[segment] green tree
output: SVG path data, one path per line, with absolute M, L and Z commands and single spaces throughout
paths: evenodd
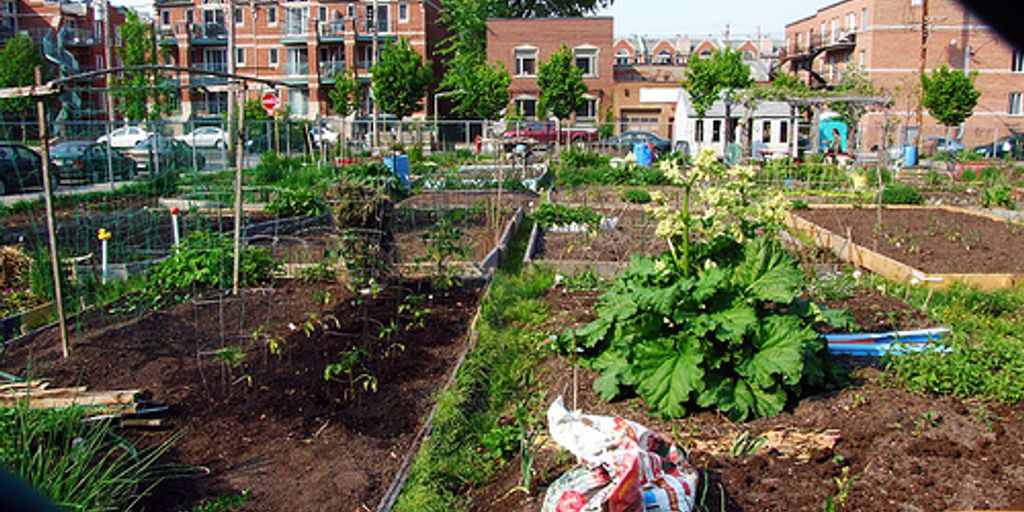
M 975 71 L 969 74 L 956 70 L 951 70 L 944 64 L 940 69 L 933 71 L 932 78 L 922 73 L 921 80 L 923 95 L 923 103 L 933 117 L 941 124 L 947 127 L 947 137 L 949 129 L 962 123 L 971 116 L 981 94 L 974 85 Z
M 40 66 L 44 77 L 48 76 L 48 67 L 44 58 L 35 44 L 27 35 L 18 33 L 14 35 L 0 51 L 0 87 L 17 87 L 34 85 L 34 70 L 36 66 Z M 22 140 L 25 141 L 25 119 L 35 106 L 35 101 L 29 97 L 0 99 L 0 112 L 18 115 L 21 120 L 22 131 Z
M 682 85 L 689 94 L 691 102 L 698 118 L 703 118 L 713 103 L 721 98 L 725 100 L 726 135 L 723 139 L 726 146 L 732 142 L 733 132 L 730 128 L 731 112 L 731 104 L 735 99 L 736 92 L 748 88 L 752 83 L 749 66 L 744 63 L 740 52 L 726 48 L 725 50 L 717 51 L 709 57 L 692 60 L 688 68 Z
M 331 101 L 332 110 L 337 114 L 342 117 L 342 125 L 341 142 L 339 145 L 343 155 L 347 150 L 347 138 L 345 131 L 344 119 L 354 114 L 362 103 L 363 99 L 363 90 L 353 73 L 338 72 L 335 76 L 335 84 L 328 94 Z
M 568 119 L 574 112 L 584 104 L 585 100 L 583 96 L 587 91 L 587 87 L 584 82 L 582 70 L 575 65 L 572 50 L 564 44 L 553 54 L 548 61 L 540 64 L 537 74 L 537 84 L 541 91 L 539 105 L 539 112 L 550 113 L 560 120 Z
M 132 121 L 138 121 L 158 118 L 172 112 L 176 104 L 176 90 L 166 75 L 157 71 L 130 71 L 114 80 L 119 89 L 115 94 L 121 98 L 121 111 L 125 118 Z M 137 13 L 129 9 L 126 15 L 126 20 L 121 29 L 123 45 L 116 49 L 124 66 L 154 65 L 159 63 L 160 57 L 155 41 L 155 33 L 151 24 L 140 19 Z
M 459 70 L 446 73 L 442 83 L 447 85 L 446 89 L 452 92 L 451 97 L 454 103 L 453 111 L 458 114 L 483 119 L 497 119 L 510 101 L 509 87 L 512 78 L 502 63 L 491 65 L 471 54 L 459 55 L 454 60 Z
M 406 38 L 402 37 L 395 43 L 389 43 L 384 47 L 380 59 L 371 69 L 373 80 L 372 89 L 376 103 L 385 112 L 394 116 L 400 120 L 422 108 L 422 101 L 433 77 L 429 66 L 425 66 L 421 57 L 410 46 Z

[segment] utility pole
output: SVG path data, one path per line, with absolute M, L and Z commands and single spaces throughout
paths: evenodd
M 225 20 L 227 32 L 227 53 L 226 58 L 227 68 L 227 72 L 232 75 L 236 74 L 235 23 L 234 15 L 235 9 L 235 0 L 227 0 L 226 5 L 227 12 L 225 16 Z M 234 123 L 236 114 L 236 92 L 229 82 L 227 90 L 227 123 L 226 130 L 229 134 L 228 155 L 231 155 L 235 145 L 233 144 L 236 131 L 234 127 Z
M 919 77 L 924 75 L 926 70 L 927 54 L 927 49 L 929 33 L 928 22 L 928 0 L 922 0 L 921 33 L 920 62 L 919 60 Z M 923 97 L 923 89 L 920 92 L 916 115 L 917 135 L 913 145 L 919 149 L 922 138 L 924 114 Z
M 378 27 L 378 0 L 372 0 L 372 14 L 371 18 L 372 44 L 371 70 L 376 66 L 378 59 L 379 34 Z M 372 82 L 373 78 L 371 76 L 371 97 L 373 110 L 372 115 L 372 143 L 374 150 L 379 144 L 379 128 L 378 124 L 379 108 L 376 99 L 372 97 Z
M 251 15 L 251 22 L 253 45 L 253 63 L 252 65 L 254 74 L 258 77 L 260 68 L 258 60 L 259 52 L 256 25 L 258 16 L 256 0 L 250 0 L 249 4 L 252 10 Z
M 103 4 L 104 6 L 104 32 L 103 36 L 104 40 L 104 59 L 108 68 L 114 68 L 112 46 L 113 44 L 111 14 L 111 8 L 109 0 L 105 0 Z M 113 86 L 111 82 L 112 74 L 105 74 L 105 86 L 108 90 L 106 91 L 108 123 L 111 127 L 114 122 L 115 112 L 114 96 L 111 90 Z

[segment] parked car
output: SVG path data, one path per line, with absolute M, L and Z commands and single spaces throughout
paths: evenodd
M 972 151 L 986 158 L 1005 158 L 1024 159 L 1024 134 L 1015 134 L 999 140 L 994 143 L 975 147 Z
M 109 160 L 106 145 L 88 141 L 65 141 L 50 148 L 50 158 L 54 165 L 56 181 L 59 185 L 74 184 L 86 184 L 106 181 L 109 177 L 108 162 L 112 168 L 114 179 L 119 180 L 129 180 L 133 178 L 135 173 L 135 163 L 118 150 L 112 148 Z
M 651 132 L 638 130 L 632 130 L 623 132 L 614 137 L 600 141 L 599 144 L 604 147 L 610 148 L 618 152 L 631 152 L 636 144 L 653 144 L 655 150 L 657 154 L 665 154 L 671 150 L 672 145 L 670 141 Z
M 152 161 L 155 168 L 158 162 L 160 170 L 173 169 L 182 170 L 192 168 L 193 159 L 193 152 L 190 146 L 179 140 L 157 136 L 143 141 L 126 152 L 127 156 L 135 162 L 137 172 L 148 172 Z M 205 157 L 199 153 L 195 153 L 197 171 L 205 168 Z M 155 161 L 159 156 L 159 162 Z
M 197 128 L 187 134 L 176 137 L 176 139 L 181 141 L 190 146 L 209 148 L 222 148 L 228 146 L 228 134 L 219 127 L 211 126 Z
M 922 138 L 923 154 L 929 155 L 940 154 L 956 154 L 965 149 L 965 147 L 959 140 L 940 136 L 930 136 Z
M 4 195 L 38 190 L 42 188 L 42 157 L 36 152 L 24 145 L 9 143 L 0 143 L 0 195 Z
M 111 147 L 121 149 L 133 148 L 138 144 L 152 136 L 153 134 L 138 127 L 124 127 L 115 130 L 106 135 L 100 137 L 95 141 L 100 144 L 106 144 L 109 138 Z
M 318 147 L 325 142 L 328 145 L 335 145 L 338 141 L 340 135 L 326 126 L 318 127 L 315 126 L 310 129 L 310 134 L 314 145 Z
M 518 127 L 509 130 L 504 133 L 504 138 L 518 138 L 529 139 L 537 143 L 545 145 L 553 144 L 557 139 L 561 144 L 574 143 L 583 143 L 594 142 L 598 140 L 598 131 L 594 128 L 563 127 L 559 132 L 556 123 L 548 121 L 535 121 L 525 123 Z

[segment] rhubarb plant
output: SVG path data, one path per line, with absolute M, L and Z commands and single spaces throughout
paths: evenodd
M 832 320 L 833 314 L 801 298 L 805 285 L 800 269 L 772 234 L 779 226 L 781 203 L 771 198 L 754 203 L 746 188 L 752 175 L 745 170 L 720 170 L 712 155 L 700 154 L 696 167 L 688 176 L 670 163 L 665 174 L 684 189 L 686 197 L 700 183 L 700 202 L 706 212 L 698 217 L 690 213 L 688 206 L 677 212 L 660 203 L 654 210 L 660 221 L 658 233 L 669 241 L 670 251 L 656 258 L 634 256 L 627 269 L 599 301 L 596 320 L 574 333 L 588 366 L 602 372 L 593 387 L 607 401 L 632 392 L 639 394 L 659 417 L 679 417 L 694 409 L 717 408 L 735 421 L 780 413 L 790 398 L 834 381 L 825 341 L 811 328 L 815 322 Z

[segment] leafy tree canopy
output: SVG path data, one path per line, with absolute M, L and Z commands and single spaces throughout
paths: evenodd
M 856 67 L 848 67 L 842 74 L 840 81 L 836 86 L 833 93 L 840 96 L 875 96 L 880 92 L 864 71 Z M 864 103 L 848 102 L 837 102 L 830 105 L 831 109 L 838 114 L 840 120 L 852 127 L 858 126 L 861 117 L 866 111 L 868 107 Z
M 407 39 L 403 37 L 396 43 L 389 43 L 384 47 L 379 61 L 372 67 L 373 83 L 372 88 L 375 100 L 382 110 L 398 118 L 403 118 L 422 108 L 422 100 L 432 79 L 430 68 L 424 65 L 422 58 L 410 46 Z
M 735 91 L 748 88 L 753 83 L 750 74 L 750 68 L 743 62 L 741 52 L 728 49 L 717 51 L 709 57 L 692 60 L 686 72 L 685 78 L 682 84 L 689 94 L 695 111 L 698 117 L 704 117 L 708 109 L 723 93 L 730 94 Z
M 949 127 L 958 125 L 971 116 L 980 96 L 980 92 L 974 86 L 975 71 L 968 75 L 960 71 L 950 69 L 944 65 L 939 69 L 934 71 L 931 78 L 923 74 L 921 78 L 923 93 L 923 103 L 931 115 L 943 125 Z
M 362 101 L 362 89 L 354 75 L 350 72 L 338 72 L 334 78 L 334 86 L 328 93 L 333 111 L 344 118 L 355 113 Z
M 567 119 L 580 107 L 584 104 L 583 95 L 588 91 L 583 79 L 582 70 L 575 65 L 572 50 L 564 43 L 559 50 L 554 53 L 548 61 L 540 64 L 537 74 L 537 82 L 541 91 L 539 108 L 540 112 L 549 112 L 559 119 Z
M 35 44 L 28 36 L 20 33 L 14 35 L 0 51 L 0 86 L 9 87 L 27 86 L 34 84 L 34 70 L 36 66 L 41 66 L 44 79 L 48 74 L 48 67 L 44 58 Z M 12 98 L 0 100 L 0 111 L 14 113 L 24 113 L 34 107 L 35 101 L 27 96 L 22 98 Z
M 176 93 L 167 76 L 155 71 L 131 71 L 115 81 L 120 88 L 115 94 L 122 98 L 121 111 L 127 120 L 136 121 L 160 117 L 170 113 L 176 103 L 173 99 Z M 129 10 L 126 14 L 126 20 L 121 29 L 123 45 L 116 49 L 124 66 L 154 65 L 159 63 L 159 54 L 153 40 L 155 36 L 152 25 L 140 19 L 136 12 Z

